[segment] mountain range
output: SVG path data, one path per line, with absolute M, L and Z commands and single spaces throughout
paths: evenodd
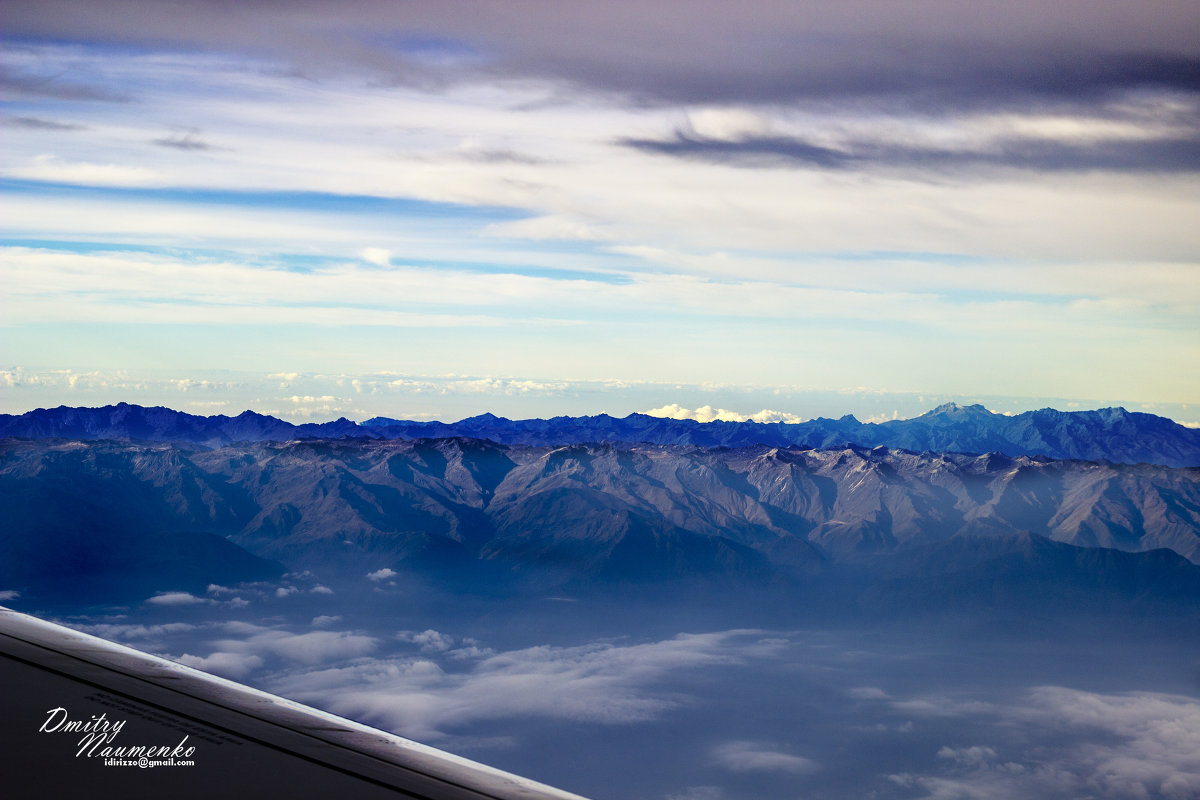
M 554 446 L 600 442 L 737 447 L 758 445 L 826 449 L 850 445 L 910 450 L 915 452 L 1000 453 L 1010 456 L 1040 456 L 1056 459 L 1104 460 L 1128 464 L 1145 463 L 1176 467 L 1200 466 L 1200 429 L 1192 429 L 1165 418 L 1119 408 L 1066 412 L 1046 408 L 1010 416 L 991 412 L 979 405 L 945 404 L 915 418 L 866 424 L 848 415 L 838 419 L 817 418 L 803 423 L 774 423 L 677 420 L 638 414 L 618 418 L 607 415 L 516 420 L 485 414 L 452 423 L 407 421 L 378 417 L 358 423 L 342 418 L 332 422 L 295 424 L 249 410 L 237 416 L 197 416 L 160 407 L 149 408 L 122 403 L 101 408 L 70 408 L 39 409 L 19 415 L 0 415 L 0 437 L 36 438 L 115 439 L 187 443 L 212 448 L 240 442 L 285 441 L 302 438 L 346 438 L 401 439 L 466 437 L 506 444 Z
M 1032 602 L 1066 591 L 1200 599 L 1200 469 L 987 454 L 936 453 L 851 445 L 822 449 L 771 446 L 705 447 L 692 444 L 606 443 L 547 445 L 504 444 L 477 438 L 372 439 L 349 437 L 247 442 L 216 447 L 177 442 L 9 438 L 0 443 L 0 497 L 9 513 L 0 542 L 0 587 L 52 595 L 76 587 L 119 587 L 130 595 L 268 577 L 289 569 L 359 576 L 383 569 L 473 591 L 589 591 L 617 585 L 787 586 L 840 595 L 852 588 L 856 602 L 935 602 L 929 598 L 981 592 Z M 161 414 L 159 429 L 124 425 L 138 439 L 182 433 L 179 417 Z M 154 420 L 154 408 L 128 414 Z

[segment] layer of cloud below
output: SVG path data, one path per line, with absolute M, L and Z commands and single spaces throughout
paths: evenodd
M 922 716 L 945 716 L 965 720 L 998 719 L 1002 728 L 1023 729 L 1039 738 L 1048 737 L 1054 742 L 1031 746 L 1028 753 L 1011 744 L 953 743 L 942 746 L 935 755 L 946 767 L 935 773 L 899 773 L 888 776 L 895 785 L 918 792 L 927 799 L 974 798 L 985 800 L 1014 797 L 1043 798 L 1079 796 L 1128 799 L 1159 798 L 1182 800 L 1200 795 L 1200 703 L 1193 698 L 1147 692 L 1108 694 L 1057 687 L 1041 687 L 1030 690 L 1022 704 L 972 703 L 937 697 L 893 702 L 894 707 Z

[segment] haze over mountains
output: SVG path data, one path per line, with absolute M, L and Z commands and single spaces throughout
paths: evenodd
M 464 437 L 485 439 L 504 444 L 557 445 L 607 441 L 737 447 L 755 445 L 813 448 L 841 447 L 848 444 L 925 452 L 998 453 L 1066 459 L 1105 460 L 1121 463 L 1150 463 L 1176 467 L 1200 466 L 1200 429 L 1190 429 L 1163 417 L 1117 408 L 1070 412 L 1043 409 L 1010 416 L 993 413 L 978 405 L 946 404 L 912 419 L 866 424 L 848 415 L 838 419 L 818 418 L 799 424 L 680 420 L 635 414 L 620 419 L 605 415 L 515 421 L 486 414 L 451 423 L 406 421 L 377 417 L 358 424 L 343 418 L 332 422 L 296 424 L 248 411 L 236 416 L 197 416 L 161 407 L 150 408 L 122 403 L 101 408 L 69 408 L 40 409 L 20 415 L 0 415 L 0 437 L 97 439 L 104 438 L 183 442 L 213 447 L 244 441 L 284 441 L 303 437 L 330 438 L 358 437 L 392 439 Z

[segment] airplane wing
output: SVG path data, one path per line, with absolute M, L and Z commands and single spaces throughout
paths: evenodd
M 0 761 L 5 797 L 45 796 L 212 798 L 218 797 L 425 798 L 429 800 L 584 800 L 571 794 L 261 691 L 0 606 Z

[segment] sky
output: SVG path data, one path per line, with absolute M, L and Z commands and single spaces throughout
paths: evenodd
M 247 408 L 296 420 L 374 417 L 455 419 L 487 411 L 518 417 L 707 408 L 739 415 L 910 417 L 946 400 L 981 402 L 998 411 L 1122 405 L 1200 424 L 1200 38 L 1200 5 L 1178 1 L 1033 3 L 951 0 L 721 3 L 711 2 L 265 2 L 90 0 L 7 0 L 0 24 L 0 272 L 0 412 L 122 401 L 164 405 L 196 413 L 237 413 Z

